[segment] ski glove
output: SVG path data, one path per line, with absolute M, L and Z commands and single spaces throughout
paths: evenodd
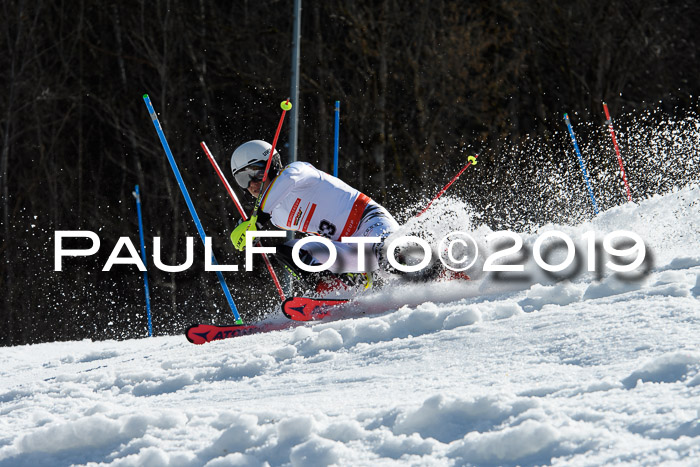
M 258 216 L 252 218 L 247 221 L 241 222 L 233 231 L 230 236 L 232 242 L 235 248 L 240 251 L 244 251 L 246 244 L 246 232 L 251 231 L 257 231 L 256 221 Z

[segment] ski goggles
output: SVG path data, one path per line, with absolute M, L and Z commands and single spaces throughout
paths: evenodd
M 261 161 L 247 166 L 239 170 L 234 173 L 234 177 L 237 184 L 243 189 L 247 189 L 250 183 L 254 181 L 262 181 L 264 174 L 266 163 Z

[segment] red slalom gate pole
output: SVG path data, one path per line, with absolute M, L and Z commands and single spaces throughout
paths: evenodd
M 416 215 L 416 217 L 419 217 L 426 212 L 435 201 L 444 194 L 447 190 L 461 175 L 466 169 L 472 165 L 476 165 L 477 161 L 478 155 L 473 156 L 469 156 L 468 161 L 469 161 L 451 181 L 445 185 L 445 186 L 428 204 L 421 212 Z
M 239 213 L 243 219 L 243 221 L 247 221 L 248 218 L 241 204 L 221 170 L 220 167 L 211 154 L 205 142 L 202 141 L 200 144 L 220 179 L 224 185 L 230 197 L 234 203 Z M 267 254 L 263 253 L 263 258 L 265 263 L 282 301 L 287 300 L 278 278 L 274 270 Z
M 292 106 L 289 98 L 287 100 L 282 102 L 280 105 L 282 112 L 276 131 L 268 158 L 261 185 L 261 190 L 257 198 L 250 218 L 257 219 L 258 212 L 264 193 L 263 188 L 267 179 L 269 170 L 276 146 L 282 125 L 287 111 L 291 110 Z
M 292 105 L 289 98 L 287 100 L 282 102 L 280 105 L 282 109 L 282 113 L 276 131 L 272 144 L 271 150 L 268 159 L 262 182 L 263 186 L 267 178 L 269 170 L 274 153 L 282 125 L 287 111 L 292 109 Z
M 628 202 L 632 201 L 630 188 L 627 179 L 625 170 L 623 164 L 619 147 L 617 142 L 616 137 L 612 123 L 611 117 L 606 103 L 603 102 L 604 111 L 606 116 L 606 121 L 608 125 L 616 153 L 619 165 L 624 183 L 625 184 Z

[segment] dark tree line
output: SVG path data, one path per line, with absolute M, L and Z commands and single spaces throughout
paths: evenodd
M 146 326 L 141 277 L 134 267 L 117 266 L 109 273 L 100 271 L 118 238 L 126 235 L 138 244 L 133 188 L 141 185 L 147 246 L 152 253 L 152 237 L 162 237 L 163 259 L 173 265 L 184 262 L 186 236 L 197 235 L 140 96 L 150 94 L 200 216 L 222 262 L 243 264 L 226 242 L 237 216 L 198 145 L 205 140 L 230 178 L 228 157 L 237 144 L 253 138 L 271 139 L 279 114 L 279 102 L 289 95 L 292 1 L 155 0 L 150 2 L 77 0 L 69 2 L 5 0 L 0 8 L 0 146 L 0 295 L 1 345 L 63 339 L 143 336 Z M 454 193 L 469 198 L 488 224 L 504 226 L 493 206 L 525 213 L 535 212 L 517 201 L 527 188 L 512 189 L 515 178 L 538 180 L 533 160 L 563 165 L 563 151 L 542 152 L 535 146 L 563 141 L 561 114 L 568 110 L 581 122 L 602 123 L 601 101 L 606 100 L 615 115 L 653 108 L 672 113 L 692 109 L 698 90 L 699 6 L 692 0 L 555 2 L 426 0 L 330 1 L 304 3 L 302 19 L 299 158 L 330 172 L 332 160 L 333 101 L 341 100 L 341 177 L 397 212 L 431 195 L 461 166 L 467 155 L 479 151 L 482 170 L 473 170 Z M 214 275 L 203 271 L 203 248 L 197 244 L 195 266 L 183 273 L 171 274 L 150 270 L 156 333 L 176 333 L 194 321 L 227 322 L 231 317 Z M 275 295 L 263 267 L 258 274 L 226 274 L 244 318 L 274 303 Z M 64 272 L 54 272 L 54 230 L 95 230 L 103 242 L 98 255 L 64 260 Z M 529 192 L 533 209 L 549 195 Z

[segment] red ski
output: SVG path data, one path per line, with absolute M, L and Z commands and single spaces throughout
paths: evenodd
M 282 305 L 282 311 L 287 318 L 297 321 L 307 321 L 321 319 L 329 315 L 333 307 L 347 303 L 350 300 L 344 299 L 317 299 L 305 297 L 292 297 L 285 300 Z
M 232 325 L 226 325 L 222 326 L 205 324 L 198 324 L 189 327 L 186 332 L 186 336 L 189 341 L 194 344 L 202 344 L 218 340 L 235 337 L 284 329 L 290 327 L 291 323 L 284 323 L 280 324 L 266 323 L 268 324 Z
M 285 316 L 290 319 L 296 321 L 306 321 L 322 319 L 331 314 L 334 308 L 340 305 L 348 303 L 350 299 L 333 299 L 301 297 L 292 297 L 285 300 L 282 304 L 282 310 Z M 446 269 L 440 272 L 435 280 L 442 281 L 463 280 L 467 281 L 471 278 L 466 274 L 462 272 L 457 272 Z
M 348 302 L 348 300 L 334 299 L 316 299 L 304 297 L 293 297 L 283 301 L 282 310 L 286 317 L 293 321 L 285 323 L 270 323 L 231 325 L 221 325 L 199 324 L 191 326 L 186 330 L 186 337 L 192 344 L 202 344 L 218 340 L 285 329 L 294 325 L 294 321 L 308 321 L 321 319 L 329 315 L 332 307 Z

